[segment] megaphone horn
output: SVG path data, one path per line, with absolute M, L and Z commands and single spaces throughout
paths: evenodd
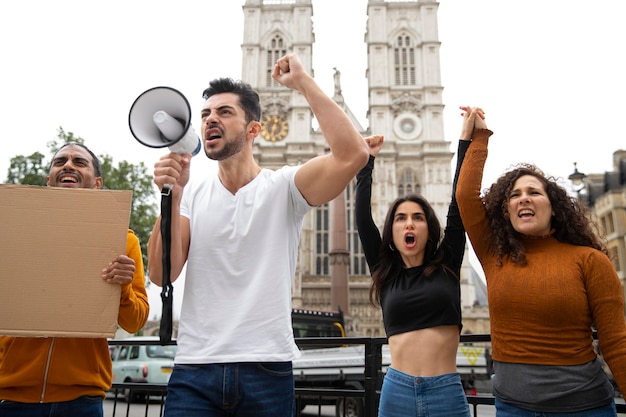
M 161 86 L 149 89 L 139 95 L 132 105 L 129 114 L 129 127 L 135 139 L 144 145 L 155 148 L 169 147 L 170 151 L 181 154 L 189 152 L 193 156 L 197 155 L 202 148 L 200 139 L 191 126 L 191 109 L 189 103 L 183 94 L 174 88 Z

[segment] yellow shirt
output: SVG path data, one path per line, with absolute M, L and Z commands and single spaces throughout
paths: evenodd
M 112 367 L 107 338 L 32 338 L 0 336 L 0 399 L 28 403 L 69 401 L 85 395 L 104 397 L 112 382 Z M 136 268 L 132 282 L 121 286 L 121 295 L 118 322 L 121 327 L 130 333 L 135 333 L 143 327 L 148 317 L 149 308 L 144 279 L 144 271 L 139 240 L 129 228 L 127 239 L 126 255 L 134 260 Z

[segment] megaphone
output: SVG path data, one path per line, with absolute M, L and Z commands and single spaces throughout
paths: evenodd
M 129 114 L 129 125 L 131 132 L 137 141 L 148 147 L 157 148 L 169 147 L 171 152 L 182 154 L 189 153 L 193 156 L 197 155 L 202 147 L 200 139 L 191 126 L 191 109 L 189 103 L 183 94 L 174 88 L 161 86 L 149 89 L 139 95 L 132 105 Z

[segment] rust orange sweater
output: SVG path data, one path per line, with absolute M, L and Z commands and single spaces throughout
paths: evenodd
M 31 338 L 0 336 L 0 399 L 27 403 L 46 402 L 58 402 L 72 400 L 84 395 L 104 397 L 112 382 L 112 366 L 107 340 L 90 338 Z M 148 317 L 149 308 L 144 279 L 143 265 L 139 241 L 130 229 L 127 238 L 126 255 L 134 260 L 136 269 L 132 283 L 122 286 L 118 322 L 121 327 L 130 333 L 134 333 L 143 327 Z
M 493 356 L 494 361 L 546 365 L 576 365 L 592 361 L 596 356 L 592 341 L 592 324 L 596 325 L 601 351 L 612 372 L 621 392 L 626 392 L 626 328 L 622 288 L 615 269 L 606 255 L 592 248 L 572 245 L 560 242 L 553 237 L 525 238 L 527 266 L 518 266 L 504 256 L 500 267 L 488 244 L 490 233 L 480 194 L 483 170 L 487 155 L 488 138 L 493 133 L 488 130 L 477 130 L 468 151 L 459 177 L 456 195 L 463 223 L 475 252 L 484 270 L 487 282 Z

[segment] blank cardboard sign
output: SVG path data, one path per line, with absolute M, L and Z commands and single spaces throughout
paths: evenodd
M 119 255 L 126 253 L 126 239 L 130 216 L 132 191 L 74 189 L 0 184 L 0 335 L 32 337 L 115 337 L 120 298 L 120 286 L 106 283 L 101 278 L 101 270 Z

